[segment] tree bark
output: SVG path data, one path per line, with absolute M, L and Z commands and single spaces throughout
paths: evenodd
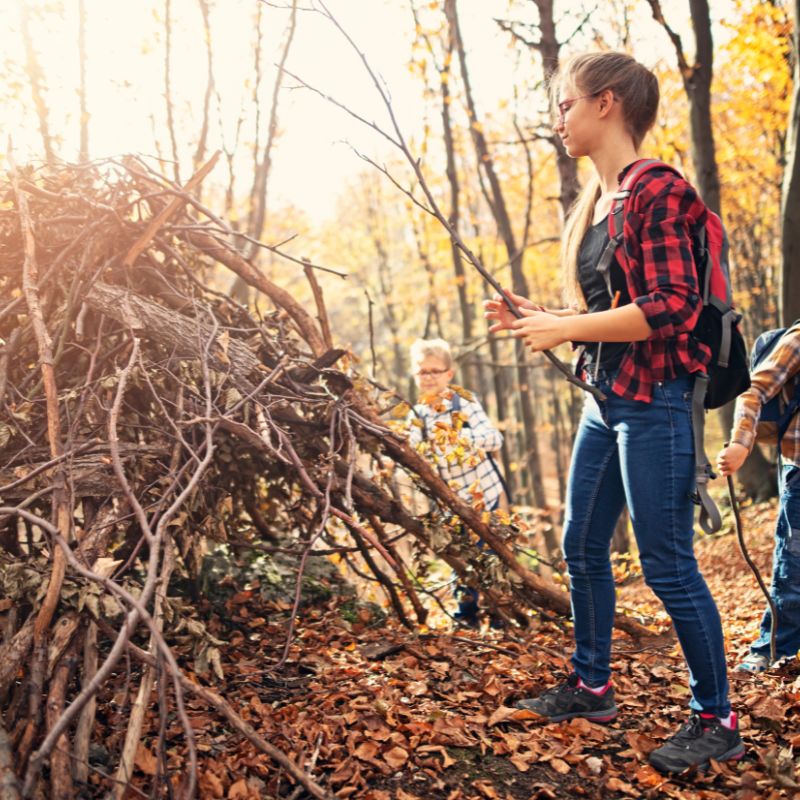
M 544 79 L 546 83 L 559 68 L 561 45 L 557 37 L 553 6 L 553 0 L 533 0 L 539 14 L 539 40 L 532 40 L 518 33 L 513 22 L 498 21 L 499 25 L 521 43 L 541 56 Z M 553 135 L 546 137 L 555 150 L 557 171 L 559 176 L 559 200 L 563 215 L 565 218 L 580 191 L 577 167 L 577 160 L 572 158 L 567 154 L 559 136 Z
M 174 112 L 174 106 L 172 98 L 171 75 L 172 41 L 171 0 L 165 0 L 164 16 L 165 49 L 164 56 L 164 79 L 167 128 L 170 140 L 173 165 L 174 180 L 180 184 L 180 173 L 179 156 L 175 129 Z
M 26 69 L 31 88 L 35 108 L 46 161 L 52 162 L 56 159 L 52 136 L 50 132 L 48 106 L 44 97 L 42 81 L 42 72 L 30 33 L 30 4 L 24 3 L 20 4 L 21 17 L 21 30 L 26 56 Z
M 502 189 L 478 116 L 472 93 L 463 41 L 461 37 L 455 0 L 445 0 L 445 11 L 458 56 L 470 123 L 470 130 L 478 161 L 478 169 L 483 171 L 489 184 L 491 211 L 504 245 L 510 263 L 512 278 L 512 288 L 515 293 L 528 296 L 528 287 L 523 271 L 523 253 L 518 249 Z M 521 409 L 526 442 L 524 459 L 529 475 L 534 504 L 542 509 L 547 505 L 544 488 L 535 414 L 530 393 L 530 370 L 526 363 L 524 347 L 518 342 L 516 350 Z
M 78 5 L 79 24 L 78 39 L 79 71 L 79 161 L 83 163 L 87 162 L 89 158 L 88 131 L 89 116 L 87 98 L 86 75 L 87 54 L 86 49 L 86 0 L 79 0 Z
M 262 156 L 255 173 L 253 187 L 251 194 L 251 213 L 249 229 L 250 237 L 259 240 L 263 232 L 266 215 L 266 204 L 268 181 L 272 163 L 272 152 L 278 127 L 278 105 L 284 66 L 288 57 L 296 28 L 297 6 L 297 0 L 292 0 L 290 19 L 288 25 L 285 41 L 274 82 L 267 137 Z M 245 255 L 249 258 L 253 256 L 255 248 L 253 244 L 248 244 L 245 249 Z
M 201 128 L 193 160 L 193 171 L 197 172 L 205 159 L 209 126 L 210 108 L 214 85 L 212 38 L 209 14 L 208 0 L 197 0 L 203 21 L 204 37 L 206 49 L 206 88 L 204 98 Z M 197 198 L 201 200 L 202 184 L 197 189 Z
M 441 112 L 446 156 L 446 172 L 450 193 L 450 206 L 448 220 L 454 231 L 459 231 L 460 223 L 460 190 L 451 115 L 452 96 L 450 92 L 451 65 L 453 53 L 456 45 L 454 26 L 448 26 L 447 35 L 447 42 L 443 64 L 439 67 L 440 87 L 442 108 Z M 462 344 L 467 345 L 472 341 L 473 333 L 474 311 L 469 301 L 467 276 L 460 251 L 451 237 L 450 242 L 451 255 L 461 315 L 462 335 Z M 478 383 L 477 370 L 472 359 L 468 359 L 463 365 L 464 382 L 467 387 L 476 387 Z
M 690 104 L 690 123 L 692 159 L 696 175 L 697 187 L 706 206 L 720 217 L 722 216 L 719 174 L 716 158 L 711 111 L 711 82 L 713 75 L 713 44 L 708 0 L 690 0 L 690 8 L 696 46 L 695 62 L 690 65 L 683 50 L 681 39 L 671 28 L 665 19 L 659 0 L 648 0 L 654 17 L 665 29 L 674 46 L 684 86 Z M 763 496 L 765 476 L 769 473 L 770 465 L 757 444 L 750 456 L 737 474 L 738 479 L 747 494 L 752 497 Z M 732 402 L 719 410 L 718 415 L 725 437 L 731 429 L 735 404 Z
M 794 12 L 793 49 L 793 89 L 786 147 L 786 163 L 782 186 L 781 210 L 782 244 L 782 261 L 780 295 L 780 317 L 782 325 L 788 325 L 800 316 L 800 156 L 798 152 L 798 137 L 800 133 L 800 49 L 800 2 L 795 0 L 792 4 Z

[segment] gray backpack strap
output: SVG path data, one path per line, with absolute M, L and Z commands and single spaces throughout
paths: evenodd
M 704 448 L 704 438 L 705 412 L 704 402 L 708 384 L 708 376 L 699 372 L 696 376 L 692 396 L 692 411 L 691 418 L 694 442 L 695 460 L 695 478 L 696 500 L 700 506 L 699 523 L 705 534 L 713 534 L 720 530 L 722 525 L 720 512 L 708 492 L 708 481 L 714 477 L 710 463 Z

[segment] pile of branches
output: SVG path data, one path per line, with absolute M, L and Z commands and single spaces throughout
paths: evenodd
M 239 536 L 239 544 L 268 546 L 292 531 L 297 547 L 298 582 L 310 554 L 334 545 L 330 530 L 349 536 L 345 549 L 357 552 L 381 584 L 402 624 L 414 628 L 427 614 L 395 546 L 398 536 L 412 536 L 446 561 L 508 619 L 524 624 L 527 606 L 568 614 L 565 592 L 516 562 L 509 529 L 465 504 L 385 420 L 398 399 L 355 372 L 348 353 L 334 346 L 314 265 L 287 257 L 286 268 L 304 272 L 316 304 L 314 313 L 242 256 L 243 238 L 196 199 L 197 189 L 214 164 L 213 158 L 184 186 L 177 186 L 136 157 L 90 165 L 12 169 L 0 186 L 0 519 L 0 798 L 84 796 L 98 695 L 125 658 L 142 664 L 139 690 L 109 786 L 121 798 L 131 777 L 145 713 L 155 692 L 161 720 L 178 715 L 186 742 L 187 768 L 174 784 L 176 797 L 195 796 L 197 753 L 183 698 L 195 694 L 317 798 L 328 794 L 242 718 L 218 690 L 187 677 L 169 644 L 180 621 L 165 613 L 171 576 L 196 576 L 204 542 Z M 443 537 L 440 515 L 416 517 L 405 507 L 380 466 L 398 463 L 450 518 L 458 518 L 492 549 L 479 551 L 451 524 Z M 262 317 L 214 288 L 235 275 L 269 299 L 274 310 Z M 637 636 L 648 632 L 632 619 L 620 617 L 619 626 Z

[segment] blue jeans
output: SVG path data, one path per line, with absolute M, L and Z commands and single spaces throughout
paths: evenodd
M 587 394 L 572 457 L 568 486 L 563 548 L 569 571 L 576 646 L 572 661 L 575 671 L 587 685 L 598 686 L 608 682 L 612 627 L 615 608 L 615 589 L 610 561 L 610 543 L 618 517 L 627 502 L 639 550 L 645 581 L 663 603 L 672 621 L 690 670 L 691 708 L 725 717 L 730 710 L 722 628 L 718 610 L 697 565 L 693 549 L 694 523 L 694 451 L 691 421 L 692 376 L 682 376 L 655 386 L 651 404 L 622 398 L 610 392 L 610 376 L 600 373 L 598 384 L 607 399 L 600 403 Z
M 454 615 L 454 619 L 476 626 L 478 622 L 480 594 L 479 590 L 464 584 L 459 583 L 460 578 L 454 570 L 452 575 L 455 582 L 453 593 L 458 603 L 458 608 Z M 482 539 L 478 539 L 476 545 L 479 550 L 483 550 L 487 546 Z M 486 510 L 495 511 L 499 506 L 500 500 L 499 498 Z M 490 621 L 492 628 L 497 626 L 496 618 L 490 614 Z
M 797 474 L 799 468 L 791 464 L 785 464 L 782 469 L 780 499 L 776 524 L 771 595 L 776 605 L 778 620 L 776 635 L 776 657 L 796 656 L 800 647 L 800 476 L 792 482 L 788 481 Z M 771 612 L 768 606 L 761 622 L 760 636 L 751 646 L 751 652 L 770 657 L 770 642 Z

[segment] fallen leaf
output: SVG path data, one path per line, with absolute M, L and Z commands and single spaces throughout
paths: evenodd
M 210 770 L 206 770 L 201 776 L 200 781 L 200 795 L 203 797 L 211 797 L 216 799 L 224 797 L 224 788 L 222 782 L 219 777 Z
M 559 773 L 563 775 L 567 774 L 571 771 L 571 767 L 563 760 L 559 758 L 552 758 L 550 761 L 550 765 Z
M 491 781 L 487 780 L 477 780 L 471 785 L 487 798 L 491 800 L 496 800 L 499 796 Z
M 408 755 L 407 751 L 400 747 L 395 747 L 383 754 L 383 759 L 392 767 L 398 769 L 404 765 L 408 759 Z
M 527 772 L 530 766 L 527 754 L 515 754 L 508 759 L 520 772 Z
M 250 793 L 245 779 L 240 779 L 232 784 L 228 792 L 228 800 L 237 800 L 241 798 L 245 799 L 248 798 Z
M 666 779 L 652 767 L 649 765 L 642 765 L 636 772 L 635 777 L 638 782 L 645 786 L 652 786 L 654 787 L 662 784 Z
M 158 759 L 152 751 L 140 743 L 137 749 L 134 760 L 134 765 L 147 775 L 152 776 L 156 775 L 158 768 Z
M 365 741 L 355 749 L 354 754 L 359 759 L 368 761 L 374 759 L 377 755 L 380 748 L 374 741 Z
M 765 696 L 751 707 L 751 715 L 755 717 L 781 722 L 785 719 L 785 708 L 776 700 L 770 696 Z

